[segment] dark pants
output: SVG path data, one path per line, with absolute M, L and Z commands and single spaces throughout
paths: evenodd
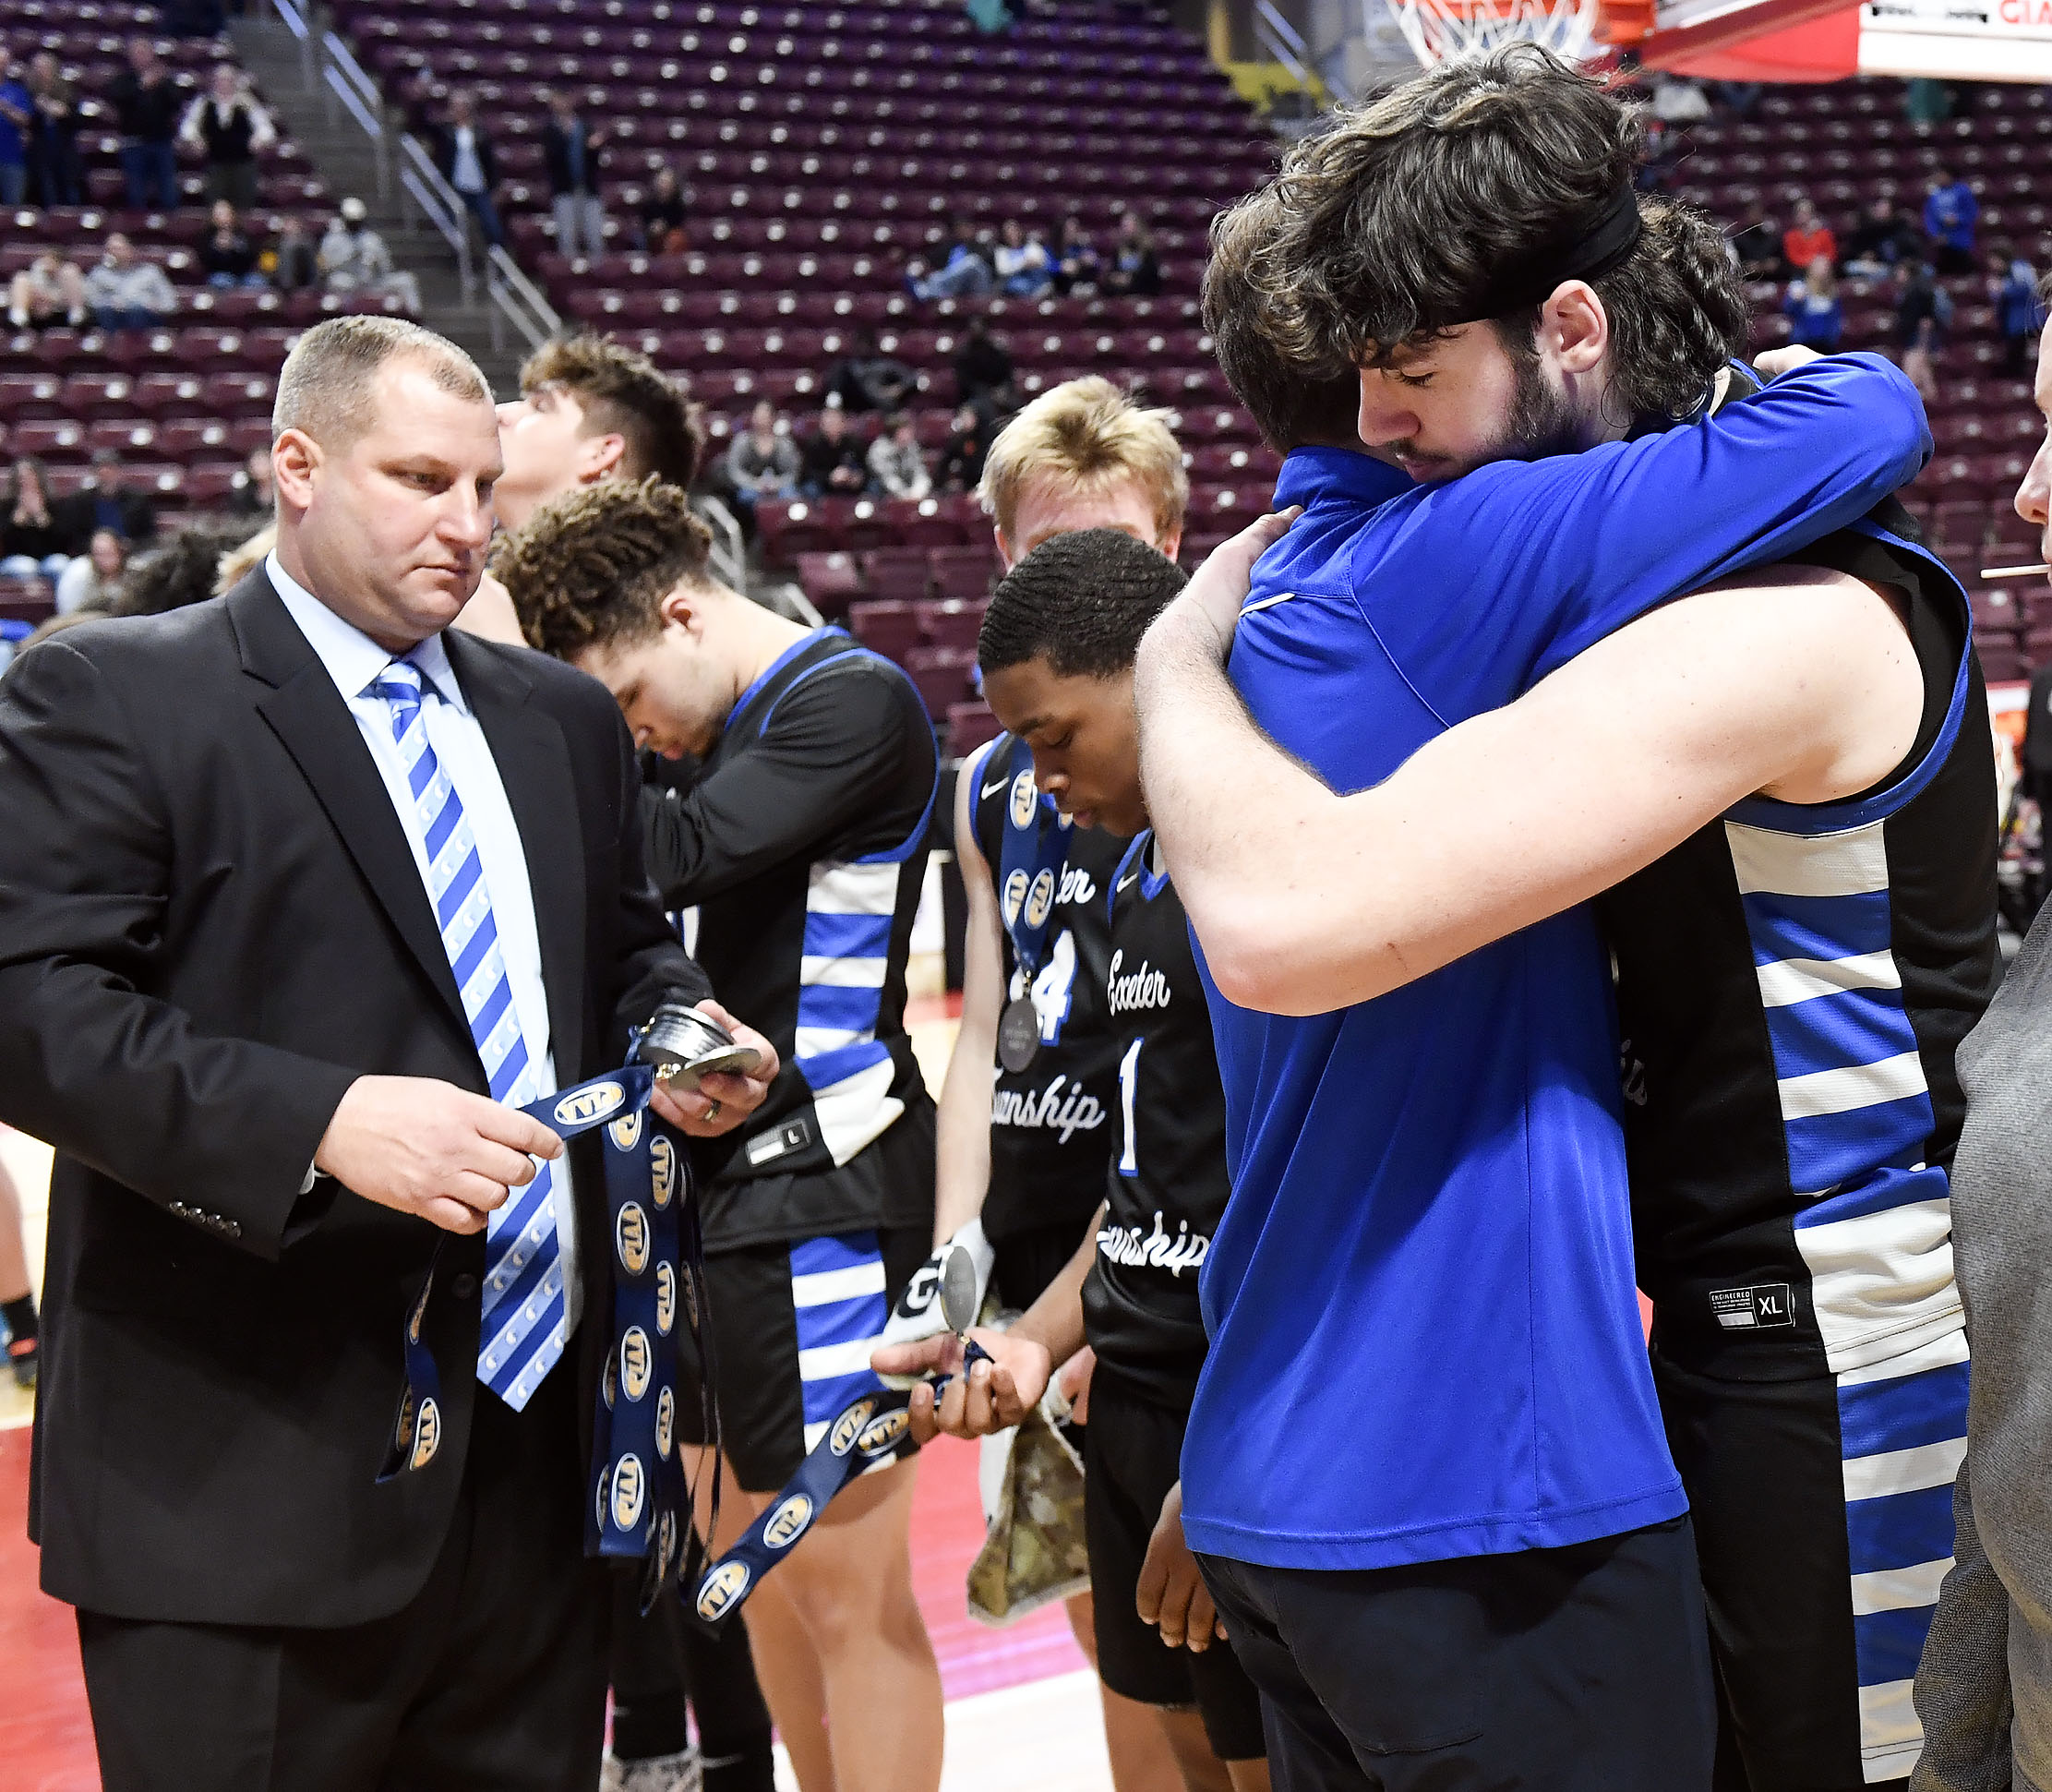
M 82 1611 L 78 1618 L 84 1669 L 105 1792 L 591 1792 L 598 1778 L 604 1726 L 608 1605 L 606 1570 L 582 1556 L 585 1467 L 574 1415 L 573 1354 L 550 1376 L 521 1415 L 481 1390 L 456 1513 L 426 1582 L 406 1607 L 388 1618 L 342 1630 L 287 1630 L 138 1621 Z
M 490 247 L 503 247 L 505 238 L 502 226 L 489 190 L 482 190 L 473 193 L 462 193 L 461 197 L 477 222 L 485 242 Z
M 715 1635 L 686 1615 L 672 1584 L 644 1616 L 639 1609 L 641 1565 L 615 1570 L 614 1615 L 610 1666 L 614 1710 L 612 1752 L 624 1762 L 679 1754 L 690 1743 L 686 1700 L 696 1717 L 707 1792 L 770 1792 L 774 1780 L 770 1716 L 758 1685 L 745 1626 L 733 1623 Z
M 95 321 L 102 331 L 134 330 L 144 331 L 155 328 L 162 320 L 157 314 L 139 307 L 94 306 L 92 309 Z
M 1199 1560 L 1242 1664 L 1265 1696 L 1271 1782 L 1278 1792 L 1701 1792 L 1710 1782 L 1714 1726 L 1707 1631 L 1691 1531 L 1686 1519 L 1578 1545 L 1368 1570 L 1325 1571 L 1277 1569 L 1206 1556 Z
M 175 146 L 168 140 L 161 142 L 131 141 L 121 146 L 120 156 L 127 189 L 126 198 L 130 210 L 175 210 L 179 202 Z
M 208 171 L 209 198 L 212 201 L 226 200 L 241 213 L 256 207 L 258 198 L 258 170 L 255 161 L 216 162 L 210 165 Z
M 30 150 L 29 163 L 32 183 L 42 205 L 49 206 L 76 207 L 82 203 L 83 187 L 80 163 L 76 143 L 67 138 L 55 142 L 41 141 Z

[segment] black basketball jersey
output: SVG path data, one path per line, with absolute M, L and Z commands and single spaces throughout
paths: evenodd
M 931 1108 L 904 1023 L 906 967 L 927 855 L 938 764 L 930 721 L 906 673 L 834 629 L 819 629 L 793 646 L 742 695 L 691 787 L 652 795 L 647 825 L 651 872 L 667 907 L 698 908 L 695 951 L 724 1006 L 770 1038 L 782 1062 L 765 1103 L 735 1134 L 690 1146 L 702 1183 L 707 1243 L 714 1248 L 879 1226 L 930 1226 L 933 1209 Z
M 1098 1355 L 1098 1375 L 1110 1375 L 1137 1392 L 1183 1410 L 1191 1403 L 1206 1350 L 1197 1277 L 1230 1196 L 1224 1100 L 1208 1008 L 1182 905 L 1157 855 L 1150 830 L 1135 838 L 1114 875 L 1110 899 L 1111 947 L 1106 990 L 1110 1025 L 1117 1041 L 1118 1093 L 1110 1163 L 1103 1185 L 1108 1211 L 1098 1234 L 1096 1260 L 1083 1291 L 1086 1334 Z
M 1954 1050 L 1986 1008 L 1997 984 L 1994 751 L 1964 594 L 1943 566 L 1906 537 L 1868 521 L 1795 557 L 1906 594 L 1909 632 L 1926 680 L 1926 713 L 1909 759 L 1885 785 L 1838 803 L 1803 806 L 1751 798 L 1598 899 L 1597 909 L 1614 952 L 1640 1285 L 1656 1303 L 1656 1341 L 1666 1350 L 1741 1376 L 1849 1368 L 1959 1327 L 1959 1305 L 1950 1273 L 1947 1174 L 1963 1115 Z
M 996 1243 L 1041 1227 L 1067 1228 L 1079 1239 L 1102 1197 L 1117 1083 L 1118 1046 L 1105 1014 L 1105 983 L 1110 949 L 1108 899 L 1112 876 L 1131 842 L 1097 828 L 1071 829 L 1041 964 L 1028 987 L 1008 927 L 1002 940 L 1005 1001 L 1031 998 L 1040 1024 L 1039 1049 L 1022 1072 L 997 1066 L 993 1091 L 990 1177 L 981 1220 L 986 1234 Z M 1006 733 L 965 763 L 959 776 L 973 780 L 970 812 L 973 829 L 995 885 L 1001 882 L 1009 810 L 1015 800 L 1043 828 L 1059 825 L 1051 800 L 1038 795 L 1028 757 Z

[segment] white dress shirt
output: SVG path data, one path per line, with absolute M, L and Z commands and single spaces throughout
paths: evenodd
M 451 184 L 460 194 L 472 194 L 485 191 L 486 186 L 481 161 L 477 153 L 474 130 L 464 125 L 454 129 Z
M 423 721 L 436 760 L 456 791 L 477 847 L 513 1002 L 535 1078 L 536 1098 L 556 1093 L 558 1083 L 535 916 L 523 844 L 486 735 L 466 701 L 440 636 L 435 634 L 407 655 L 424 678 Z M 264 563 L 274 589 L 330 675 L 355 720 L 386 788 L 433 907 L 426 839 L 393 734 L 391 705 L 368 692 L 395 657 L 284 573 L 274 551 Z M 566 1336 L 576 1329 L 581 1310 L 574 1190 L 567 1154 L 552 1162 L 553 1194 L 566 1299 Z

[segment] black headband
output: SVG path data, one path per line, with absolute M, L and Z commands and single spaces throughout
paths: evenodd
M 1574 236 L 1543 244 L 1526 256 L 1508 260 L 1494 270 L 1483 289 L 1458 307 L 1462 315 L 1447 323 L 1464 323 L 1511 316 L 1543 303 L 1561 283 L 1570 280 L 1595 281 L 1621 265 L 1638 245 L 1642 228 L 1637 192 L 1627 186 L 1614 192 Z

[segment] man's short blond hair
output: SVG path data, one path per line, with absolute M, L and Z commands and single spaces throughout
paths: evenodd
M 1169 412 L 1143 407 L 1107 379 L 1092 376 L 1067 381 L 1046 391 L 1020 411 L 997 436 L 989 452 L 979 489 L 980 501 L 1008 541 L 1016 539 L 1015 516 L 1028 481 L 1048 480 L 1067 493 L 1096 495 L 1132 481 L 1146 490 L 1154 511 L 1158 542 L 1182 527 L 1190 489 L 1181 450 L 1168 424 Z
M 387 361 L 403 357 L 422 365 L 440 389 L 453 395 L 492 404 L 490 384 L 464 350 L 436 332 L 405 319 L 381 315 L 354 315 L 325 320 L 307 331 L 288 356 L 280 374 L 270 427 L 273 442 L 288 429 L 297 429 L 333 453 L 344 451 L 375 422 L 372 396 L 375 375 Z

